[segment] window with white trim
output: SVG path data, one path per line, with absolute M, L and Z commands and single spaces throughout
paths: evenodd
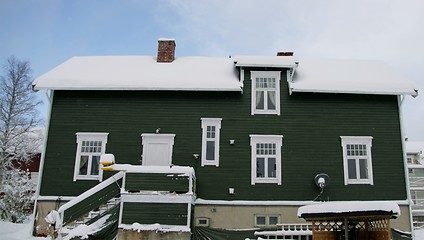
M 372 143 L 372 137 L 366 136 L 341 136 L 341 140 L 343 152 L 343 161 L 344 171 L 345 185 L 350 184 L 368 184 L 373 185 L 372 157 L 371 151 Z
M 251 71 L 252 88 L 251 109 L 251 115 L 260 114 L 273 114 L 280 115 L 280 71 Z
M 101 181 L 102 177 L 102 171 L 100 167 L 100 156 L 105 153 L 106 146 L 108 133 L 82 133 L 78 132 L 80 133 L 76 133 L 77 141 L 77 146 L 75 163 L 74 176 L 74 181 L 79 180 L 97 180 Z
M 281 172 L 281 159 L 282 135 L 250 135 L 251 141 L 250 140 L 251 150 L 251 184 L 254 185 L 257 183 L 275 183 L 281 185 L 282 181 Z
M 259 215 L 255 215 L 255 226 L 263 227 L 266 226 L 274 226 L 280 223 L 280 215 L 261 215 L 257 214 Z
M 202 136 L 202 147 L 201 162 L 201 166 L 210 165 L 219 166 L 219 152 L 220 138 L 221 118 L 201 118 Z

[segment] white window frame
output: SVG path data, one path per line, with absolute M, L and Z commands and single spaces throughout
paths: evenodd
M 280 185 L 282 184 L 281 163 L 281 151 L 283 135 L 250 135 L 251 155 L 251 185 L 254 185 L 258 183 L 272 183 Z M 274 155 L 276 159 L 276 177 L 260 177 L 262 178 L 257 177 L 257 157 L 261 155 L 257 155 L 257 145 L 262 143 L 268 144 L 270 143 L 276 145 L 276 154 Z M 267 161 L 265 161 L 265 172 L 268 168 L 267 165 Z
M 222 118 L 201 118 L 202 138 L 202 147 L 201 162 L 201 166 L 209 165 L 213 165 L 217 167 L 219 166 L 220 140 L 220 131 Z M 211 160 L 210 159 L 206 159 L 207 157 L 207 144 L 208 140 L 211 141 L 215 141 L 215 148 L 214 155 L 215 159 Z M 214 127 L 214 137 L 212 137 L 208 136 L 208 127 Z
M 264 214 L 255 214 L 254 218 L 255 224 L 255 226 L 259 227 L 276 226 L 276 225 L 281 223 L 281 216 L 277 214 L 270 214 L 272 215 Z M 272 217 L 276 217 L 278 218 L 277 222 L 278 220 L 277 224 L 270 224 L 270 218 Z M 258 224 L 258 217 L 264 217 L 265 219 L 265 224 Z
M 373 180 L 372 159 L 372 150 L 371 152 L 372 145 L 372 141 L 373 137 L 369 136 L 340 136 L 343 153 L 343 159 L 344 177 L 345 185 L 352 184 L 366 184 L 373 185 Z M 347 144 L 361 144 L 366 145 L 366 150 L 367 156 L 347 156 Z M 353 159 L 351 158 L 355 158 L 356 162 L 356 171 L 357 179 L 349 179 L 348 159 Z M 368 178 L 364 179 L 360 179 L 360 173 L 359 158 L 366 159 L 367 167 L 367 174 Z
M 251 96 L 251 115 L 260 114 L 271 114 L 280 115 L 280 87 L 281 71 L 251 71 L 251 89 L 252 87 Z M 264 93 L 264 109 L 256 109 L 256 98 L 257 94 L 256 93 L 258 89 L 256 86 L 256 79 L 258 78 L 275 78 L 275 109 L 268 109 L 267 105 L 267 101 L 268 91 L 269 90 L 263 89 Z
M 106 145 L 107 143 L 108 133 L 78 132 L 76 133 L 77 145 L 75 163 L 74 172 L 74 176 L 73 181 L 80 180 L 95 180 L 102 181 L 103 172 L 99 163 L 99 175 L 89 175 L 91 174 L 83 175 L 79 175 L 81 156 L 82 155 L 81 150 L 83 141 L 101 141 L 101 152 L 94 154 L 89 154 L 87 173 L 91 173 L 91 166 L 92 156 L 100 156 L 105 153 Z

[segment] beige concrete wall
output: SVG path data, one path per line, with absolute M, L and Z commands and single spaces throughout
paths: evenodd
M 255 215 L 280 215 L 280 223 L 305 223 L 304 220 L 297 217 L 298 206 L 234 206 L 212 205 L 196 205 L 194 213 L 195 220 L 199 217 L 204 217 L 209 218 L 209 227 L 214 228 L 239 229 L 251 228 L 255 227 Z
M 410 219 L 410 215 L 409 206 L 400 206 L 401 214 L 401 215 L 399 218 L 391 220 L 391 227 L 397 229 L 408 232 L 411 232 L 412 230 L 411 228 L 412 224 Z
M 255 224 L 255 215 L 280 215 L 280 223 L 305 223 L 305 220 L 298 218 L 297 213 L 299 206 L 252 206 L 208 205 L 196 205 L 194 213 L 194 221 L 199 217 L 204 217 L 209 218 L 209 227 L 214 228 L 237 229 L 243 229 L 256 227 Z M 411 225 L 409 215 L 409 206 L 401 206 L 401 216 L 397 219 L 393 219 L 391 222 L 391 226 L 400 230 L 410 232 L 411 230 Z

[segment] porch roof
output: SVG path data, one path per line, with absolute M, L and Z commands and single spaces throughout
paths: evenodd
M 388 215 L 393 218 L 396 218 L 400 216 L 400 209 L 397 203 L 392 202 L 388 201 L 346 201 L 342 202 L 322 202 L 314 204 L 303 206 L 298 209 L 298 217 L 307 219 L 316 218 L 329 218 L 350 217 L 373 216 L 377 216 Z

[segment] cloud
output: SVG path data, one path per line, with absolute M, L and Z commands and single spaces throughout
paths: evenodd
M 424 69 L 420 66 L 424 61 L 424 29 L 421 25 L 424 21 L 424 2 L 419 0 L 405 2 L 396 0 L 380 0 L 370 1 L 366 0 L 344 1 L 333 0 L 313 1 L 302 0 L 294 1 L 279 1 L 275 0 L 263 1 L 246 0 L 242 2 L 234 0 L 221 1 L 211 0 L 200 1 L 192 0 L 181 1 L 175 0 L 161 1 L 166 10 L 172 13 L 173 19 L 169 22 L 175 30 L 177 42 L 182 42 L 184 48 L 191 48 L 193 52 L 203 55 L 273 55 L 279 50 L 293 50 L 296 56 L 305 57 L 371 59 L 378 59 L 383 60 L 393 67 L 399 72 L 414 81 L 424 95 Z M 410 138 L 424 140 L 424 130 L 418 119 L 424 119 L 424 96 L 413 99 L 409 97 L 404 103 L 404 113 L 407 133 Z M 163 22 L 168 20 L 165 15 Z

